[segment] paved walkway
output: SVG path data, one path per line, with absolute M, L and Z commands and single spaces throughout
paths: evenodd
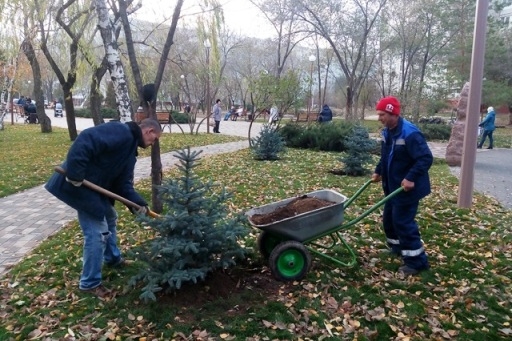
M 76 219 L 76 211 L 59 201 L 45 190 L 43 185 L 9 196 L 0 199 L 0 278 L 6 273 L 11 265 L 16 264 L 29 252 L 67 223 Z M 235 151 L 249 147 L 247 141 L 242 141 L 192 148 L 196 150 L 203 150 L 203 155 L 210 155 Z M 247 137 L 250 122 L 240 121 L 222 121 L 220 127 L 221 133 L 230 135 Z M 140 158 L 136 164 L 135 175 L 136 180 L 149 177 L 150 165 L 150 158 Z M 177 161 L 172 152 L 161 155 L 163 169 L 172 167 Z M 441 158 L 445 157 L 446 144 L 432 143 L 431 148 L 435 156 Z M 92 125 L 92 121 L 85 119 L 77 119 L 77 129 L 82 130 Z M 67 127 L 65 118 L 51 118 L 54 126 Z M 257 125 L 252 128 L 253 134 L 257 134 L 262 125 Z M 206 126 L 202 126 L 199 131 L 206 131 Z M 180 131 L 174 127 L 172 131 Z

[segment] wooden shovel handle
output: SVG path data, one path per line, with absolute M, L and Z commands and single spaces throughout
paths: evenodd
M 93 190 L 108 197 L 118 201 L 128 206 L 137 210 L 141 208 L 141 206 L 123 197 L 105 189 L 105 188 L 99 186 L 85 179 L 81 182 L 84 186 Z M 148 216 L 159 219 L 160 215 L 148 209 Z M 66 173 L 65 171 L 61 166 L 55 167 L 55 171 L 59 173 L 65 175 Z

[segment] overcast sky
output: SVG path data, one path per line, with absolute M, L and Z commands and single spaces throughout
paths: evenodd
M 257 8 L 251 4 L 249 0 L 221 0 L 224 9 L 226 24 L 235 32 L 247 36 L 261 38 L 265 38 L 272 35 L 272 28 Z M 137 16 L 149 21 L 156 22 L 160 21 L 164 17 L 170 18 L 174 9 L 175 2 L 167 0 L 144 0 L 142 3 L 142 8 L 137 11 Z M 183 20 L 191 20 L 189 14 L 193 13 L 197 13 L 198 9 L 196 0 L 186 0 L 182 8 Z M 183 24 L 179 23 L 180 27 Z

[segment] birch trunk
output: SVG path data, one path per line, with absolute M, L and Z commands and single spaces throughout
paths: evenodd
M 5 75 L 5 80 L 0 97 L 0 131 L 5 129 L 4 128 L 4 119 L 7 113 L 8 112 L 7 107 L 4 103 L 4 99 L 7 92 L 8 86 L 10 81 L 7 75 Z M 9 97 L 6 103 L 10 103 L 10 95 Z
M 107 60 L 108 68 L 113 84 L 121 122 L 127 122 L 132 121 L 132 108 L 128 90 L 128 86 L 123 66 L 118 49 L 117 41 L 114 38 L 113 29 L 110 23 L 108 9 L 105 0 L 95 0 L 97 15 L 98 13 L 98 25 L 105 49 Z

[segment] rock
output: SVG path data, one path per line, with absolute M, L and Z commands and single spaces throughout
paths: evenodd
M 445 158 L 448 165 L 453 167 L 454 166 L 461 166 L 463 149 L 464 135 L 467 121 L 466 120 L 467 113 L 466 112 L 468 103 L 469 91 L 469 82 L 466 82 L 461 92 L 459 102 L 457 106 L 457 117 L 456 121 L 452 127 L 452 129 L 449 141 L 446 150 Z

